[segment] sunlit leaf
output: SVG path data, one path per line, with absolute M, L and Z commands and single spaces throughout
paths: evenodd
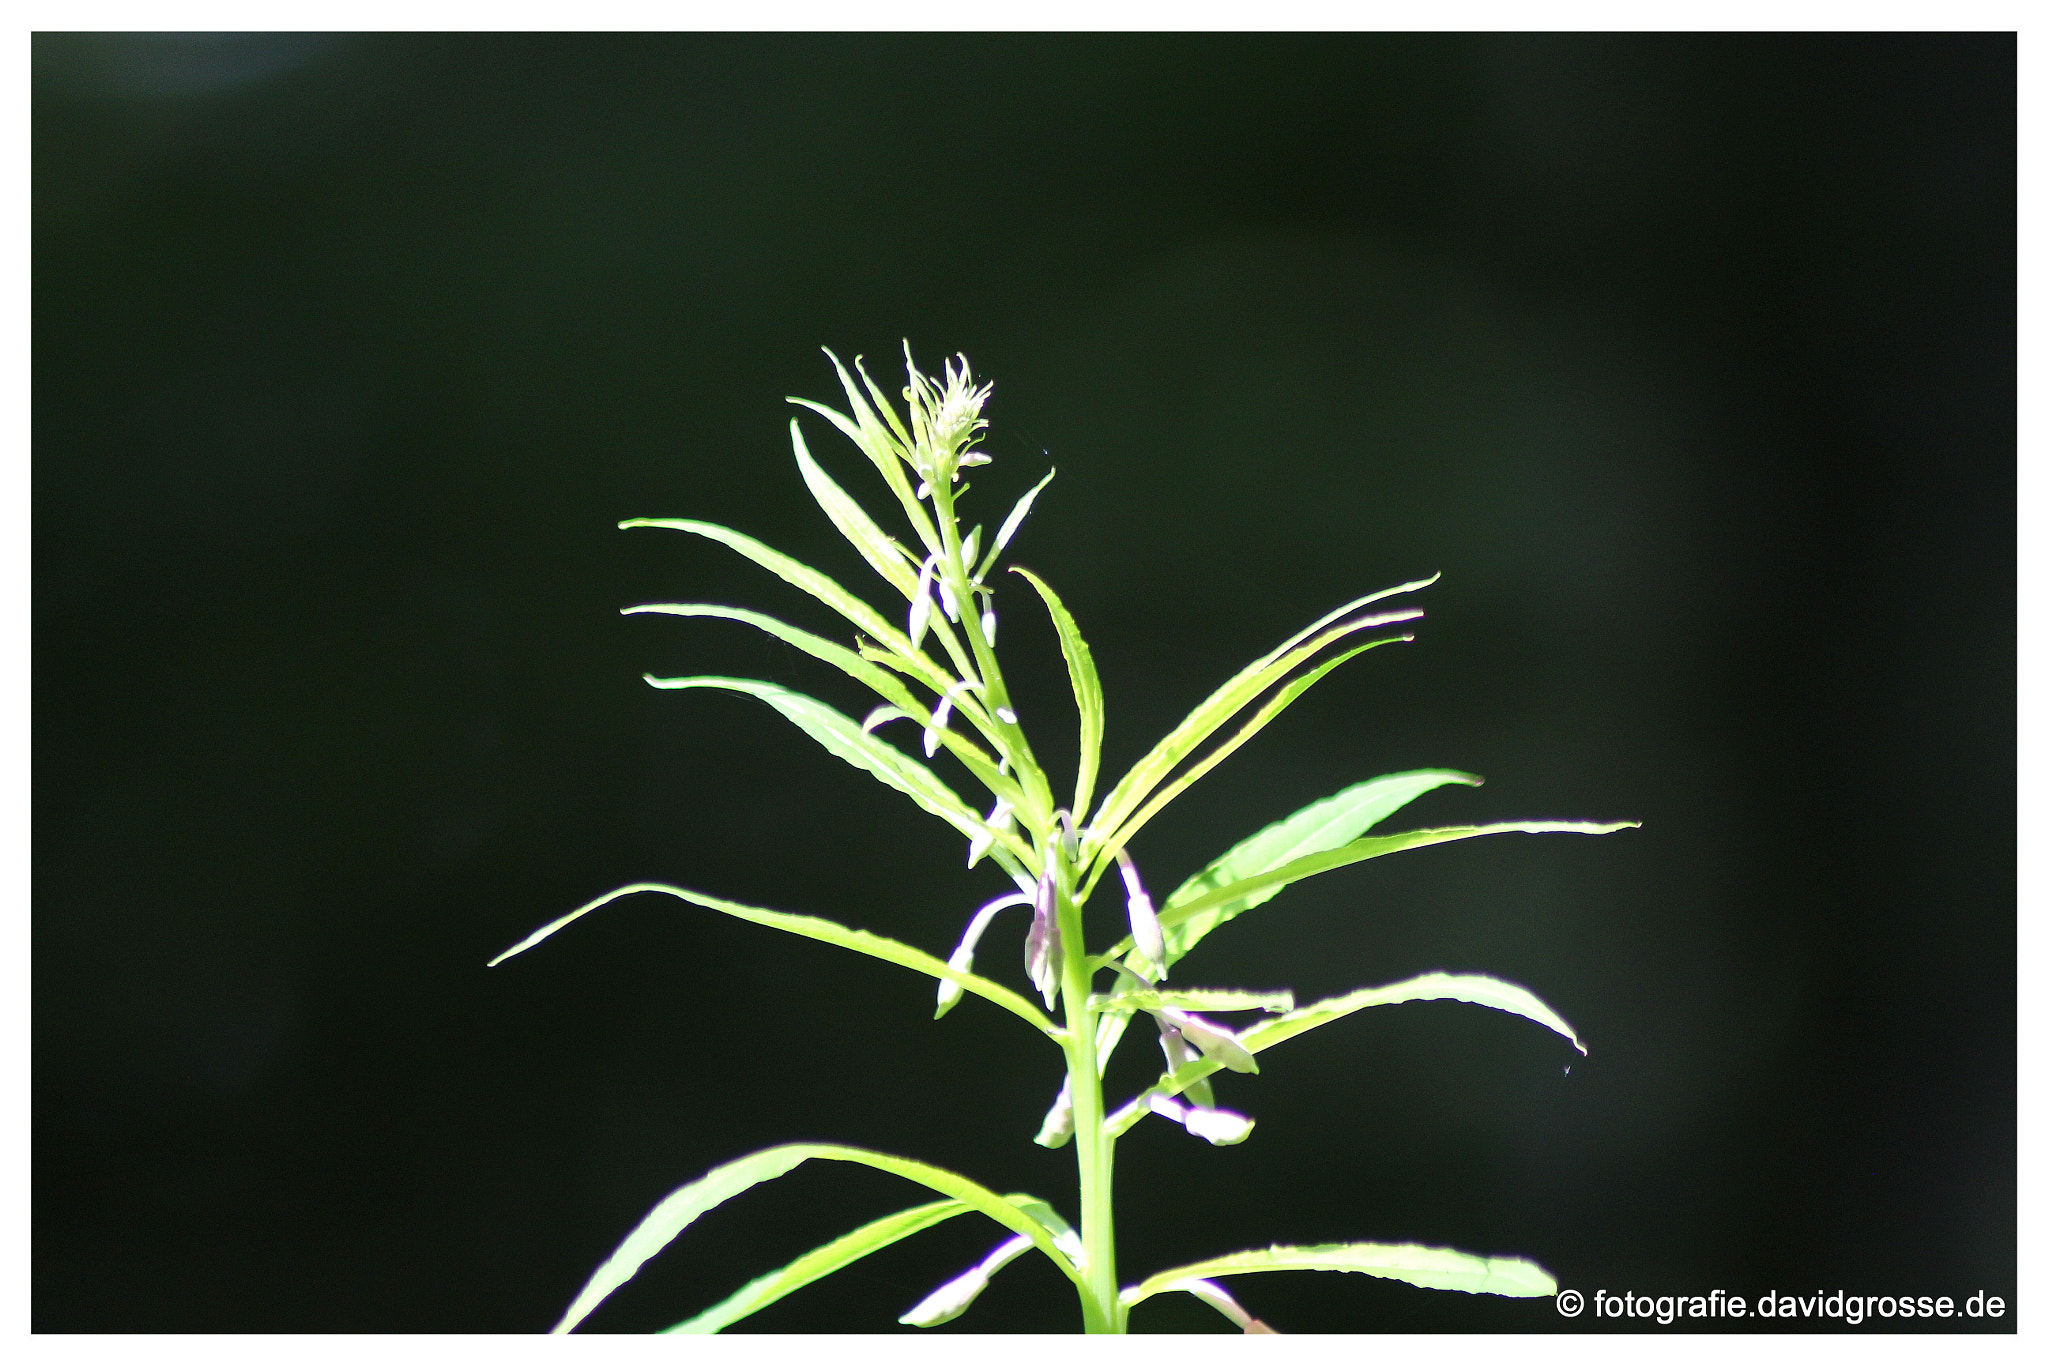
M 923 1229 L 969 1211 L 967 1204 L 948 1198 L 886 1216 L 810 1252 L 778 1270 L 755 1279 L 720 1304 L 666 1330 L 666 1334 L 714 1334 L 807 1285 Z M 1018 1255 L 1032 1247 L 1028 1238 L 1014 1238 Z
M 1181 884 L 1166 900 L 1166 909 L 1180 908 L 1218 889 L 1273 870 L 1294 859 L 1347 844 L 1424 793 L 1447 784 L 1481 785 L 1481 777 L 1451 770 L 1418 770 L 1383 776 L 1362 782 L 1304 807 L 1244 839 Z M 1277 895 L 1284 887 L 1274 886 L 1225 903 L 1194 919 L 1184 919 L 1164 932 L 1168 964 L 1176 962 L 1213 928 Z
M 807 449 L 798 423 L 793 418 L 790 427 L 795 456 L 806 485 L 834 525 L 878 574 L 907 597 L 911 594 L 916 572 L 905 562 L 898 547 L 867 514 L 817 463 Z
M 638 883 L 617 889 L 542 927 L 486 964 L 493 967 L 533 946 L 588 913 L 625 896 L 642 892 L 655 892 L 752 922 L 888 961 L 955 984 L 1006 1009 L 1057 1040 L 1065 1034 L 1025 998 L 986 978 L 957 970 L 918 949 L 889 938 L 850 928 L 829 920 L 752 907 L 666 884 Z
M 861 657 L 856 651 L 763 614 L 745 609 L 698 603 L 654 603 L 620 609 L 622 614 L 664 614 L 673 616 L 724 619 L 749 624 L 841 670 L 895 704 L 902 715 L 916 716 L 927 714 L 896 675 Z
M 1053 469 L 1037 484 L 1020 498 L 1003 522 L 982 563 L 978 566 L 971 566 L 975 580 L 983 579 L 1021 526 L 1038 494 L 1050 483 L 1057 471 Z
M 824 348 L 841 382 L 854 417 L 849 418 L 811 400 L 791 397 L 789 401 L 823 415 L 855 443 L 883 475 L 928 551 L 938 548 L 939 539 L 926 509 L 917 501 L 907 478 L 905 460 L 910 439 L 891 407 L 861 369 L 862 377 L 881 409 L 880 417 L 834 353 Z M 856 369 L 862 368 L 856 357 Z
M 1533 993 L 1523 987 L 1486 975 L 1433 972 L 1384 986 L 1367 988 L 1311 1004 L 1274 1019 L 1254 1024 L 1240 1035 L 1247 1048 L 1259 1051 L 1370 1006 L 1428 1000 L 1450 1000 L 1471 1003 L 1515 1014 L 1547 1027 L 1567 1039 L 1584 1056 L 1587 1050 L 1571 1026 Z
M 1104 703 L 1102 689 L 1091 652 L 1074 619 L 1051 588 L 1032 571 L 1019 567 L 1012 570 L 1027 579 L 1042 597 L 1053 620 L 1067 666 L 1079 716 L 1080 756 L 1072 818 L 1083 819 L 1092 796 L 1099 766 L 1104 727 Z
M 737 692 L 761 698 L 838 757 L 912 798 L 920 807 L 946 821 L 971 839 L 989 835 L 1014 858 L 1030 858 L 1027 846 L 1012 831 L 991 829 L 976 812 L 924 765 L 862 729 L 855 721 L 815 698 L 760 680 L 709 676 L 661 679 L 649 676 L 648 684 L 666 690 L 708 688 Z M 1014 783 L 999 776 L 984 754 L 978 756 L 978 775 L 1001 795 L 1022 797 Z M 968 762 L 967 745 L 949 743 L 949 748 Z
M 1331 849 L 1297 857 L 1267 871 L 1244 877 L 1160 910 L 1159 916 L 1170 946 L 1180 925 L 1205 923 L 1203 933 L 1222 920 L 1207 920 L 1214 911 L 1229 911 L 1222 918 L 1230 918 L 1247 907 L 1239 902 L 1258 904 L 1271 897 L 1267 894 L 1307 877 L 1399 851 L 1501 833 L 1571 833 L 1597 835 L 1637 827 L 1639 822 L 1590 823 L 1586 822 L 1534 821 L 1417 830 L 1391 835 L 1363 837 Z
M 1322 627 L 1382 598 L 1427 586 L 1434 578 L 1379 591 L 1343 605 L 1246 667 L 1211 694 L 1128 771 L 1104 801 L 1090 828 L 1090 856 L 1114 845 L 1121 826 L 1167 775 L 1211 734 L 1326 645 L 1351 632 L 1420 617 L 1420 611 L 1401 611 L 1354 619 L 1327 630 Z
M 1157 1293 L 1179 1288 L 1182 1281 L 1239 1274 L 1295 1270 L 1351 1272 L 1404 1281 L 1421 1287 L 1517 1297 L 1541 1297 L 1556 1294 L 1556 1281 L 1535 1263 L 1516 1257 L 1485 1257 L 1445 1248 L 1406 1244 L 1349 1243 L 1306 1246 L 1275 1246 L 1262 1250 L 1233 1253 L 1165 1271 L 1123 1291 L 1121 1299 L 1129 1307 Z
M 1171 1009 L 1217 1011 L 1221 1012 L 1259 1010 L 1276 1014 L 1294 1009 L 1295 998 L 1292 991 L 1255 991 L 1220 989 L 1195 990 L 1140 990 L 1120 991 L 1108 997 L 1096 997 L 1090 1005 L 1103 1010 L 1150 1010 Z
M 686 531 L 725 544 L 833 609 L 858 628 L 910 663 L 923 679 L 941 690 L 950 679 L 936 664 L 914 647 L 906 636 L 866 602 L 828 576 L 743 534 L 720 525 L 687 519 L 637 518 L 619 522 L 620 529 L 645 527 Z
M 781 1176 L 806 1160 L 819 1159 L 861 1164 L 902 1176 L 985 1214 L 1014 1233 L 1026 1236 L 1071 1279 L 1080 1280 L 1073 1262 L 1044 1225 L 1011 1202 L 961 1175 L 935 1166 L 862 1149 L 829 1144 L 789 1144 L 756 1152 L 717 1168 L 666 1197 L 638 1225 L 592 1277 L 551 1332 L 568 1333 L 651 1258 L 704 1213 L 756 1184 Z
M 1257 1022 L 1239 1033 L 1237 1040 L 1246 1051 L 1257 1054 L 1297 1036 L 1371 1006 L 1433 1000 L 1453 1000 L 1501 1010 L 1537 1022 L 1566 1038 L 1583 1056 L 1587 1051 L 1571 1026 L 1536 995 L 1525 988 L 1486 975 L 1433 972 L 1387 985 L 1365 988 L 1295 1009 L 1277 1018 Z M 1177 1067 L 1105 1121 L 1112 1135 L 1126 1131 L 1144 1116 L 1152 1100 L 1185 1091 L 1192 1096 L 1222 1064 L 1216 1059 L 1206 1057 Z
M 1165 807 L 1263 729 L 1298 698 L 1328 674 L 1357 655 L 1385 644 L 1410 641 L 1413 637 L 1402 635 L 1370 641 L 1352 648 L 1291 681 L 1265 703 L 1231 738 L 1215 747 L 1173 781 L 1158 790 L 1146 804 L 1119 827 L 1115 837 L 1105 845 L 1105 852 L 1118 853 L 1141 829 Z M 1170 965 L 1177 955 L 1168 957 L 1165 965 Z

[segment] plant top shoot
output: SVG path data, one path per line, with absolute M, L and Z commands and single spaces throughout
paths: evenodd
M 656 689 L 740 692 L 763 700 L 825 748 L 951 826 L 964 841 L 968 868 L 988 858 L 1008 877 L 1009 890 L 963 915 L 949 957 L 813 916 L 752 907 L 674 885 L 624 886 L 548 924 L 492 961 L 493 967 L 603 905 L 645 891 L 885 960 L 936 979 L 935 1019 L 971 994 L 1012 1015 L 1062 1052 L 1066 1076 L 1034 1141 L 1076 1151 L 1079 1199 L 1066 1212 L 1033 1194 L 999 1194 L 960 1174 L 899 1156 L 813 1142 L 767 1148 L 720 1166 L 664 1198 L 591 1276 L 553 1330 L 569 1332 L 704 1211 L 811 1160 L 857 1163 L 894 1173 L 939 1197 L 862 1226 L 757 1279 L 669 1331 L 712 1334 L 816 1280 L 936 1223 L 971 1213 L 996 1223 L 1004 1236 L 984 1258 L 901 1314 L 901 1323 L 928 1328 L 964 1315 L 993 1275 L 1021 1255 L 1042 1254 L 1073 1284 L 1087 1333 L 1124 1333 L 1130 1309 L 1161 1293 L 1189 1293 L 1247 1333 L 1272 1332 L 1218 1283 L 1230 1277 L 1284 1270 L 1358 1272 L 1434 1289 L 1526 1297 L 1554 1295 L 1554 1279 L 1531 1260 L 1430 1246 L 1363 1242 L 1255 1248 L 1119 1279 L 1112 1178 L 1118 1138 L 1150 1117 L 1218 1146 L 1245 1142 L 1255 1120 L 1218 1104 L 1210 1080 L 1220 1070 L 1254 1075 L 1272 1047 L 1373 1005 L 1453 999 L 1521 1015 L 1586 1051 L 1568 1023 L 1527 989 L 1489 976 L 1436 972 L 1299 1006 L 1290 992 L 1182 982 L 1178 964 L 1205 937 L 1301 880 L 1402 850 L 1508 832 L 1606 834 L 1633 824 L 1529 821 L 1370 832 L 1424 792 L 1481 779 L 1452 769 L 1402 772 L 1359 782 L 1252 833 L 1155 903 L 1129 850 L 1133 838 L 1171 803 L 1338 666 L 1371 649 L 1412 638 L 1399 629 L 1422 615 L 1404 603 L 1433 577 L 1365 594 L 1324 614 L 1220 685 L 1097 798 L 1106 704 L 1088 643 L 1051 585 L 1024 567 L 998 568 L 1053 473 L 1026 490 L 995 526 L 962 527 L 963 471 L 991 463 L 979 447 L 990 386 L 976 383 L 964 356 L 928 377 L 909 361 L 900 411 L 855 359 L 853 375 L 833 357 L 848 410 L 790 399 L 827 420 L 869 460 L 893 500 L 899 534 L 887 531 L 812 458 L 796 419 L 789 430 L 801 478 L 825 514 L 899 602 L 881 611 L 831 578 L 737 531 L 697 520 L 633 519 L 619 525 L 681 531 L 719 541 L 840 614 L 852 637 L 830 640 L 745 608 L 697 603 L 654 603 L 626 611 L 727 619 L 760 629 L 865 684 L 880 702 L 860 720 L 772 682 L 721 676 L 646 678 Z M 1056 792 L 1035 755 L 997 659 L 997 587 L 1026 586 L 1052 617 L 1078 712 L 1079 763 L 1072 791 Z M 1158 1079 L 1112 1109 L 1104 1098 L 1104 1067 L 1130 1027 L 1141 1020 L 1163 1053 Z M 1029 918 L 1017 988 L 975 968 L 987 931 L 1006 910 Z M 1111 944 L 1086 943 L 1082 910 L 1106 881 L 1123 896 L 1125 936 Z M 971 804 L 926 763 L 943 749 L 985 793 Z

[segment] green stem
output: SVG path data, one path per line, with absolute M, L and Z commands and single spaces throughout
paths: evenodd
M 1063 951 L 1062 988 L 1066 1003 L 1068 1067 L 1081 1195 L 1081 1231 L 1085 1265 L 1080 1293 L 1086 1333 L 1124 1333 L 1125 1325 L 1116 1272 L 1113 1197 L 1114 1136 L 1107 1131 L 1096 1041 L 1096 1014 L 1088 1006 L 1094 974 L 1087 962 L 1080 907 L 1071 899 L 1070 870 L 1059 857 L 1058 913 Z M 1057 841 L 1047 850 L 1057 858 Z
M 994 713 L 1009 704 L 1006 686 L 993 650 L 984 637 L 961 550 L 959 530 L 950 487 L 943 480 L 931 490 L 943 546 L 941 568 L 960 610 L 960 627 L 973 654 L 985 689 L 982 701 L 995 725 L 1000 727 L 1012 750 L 1013 765 L 1023 791 L 1049 815 L 1054 799 L 1018 722 L 1004 722 Z

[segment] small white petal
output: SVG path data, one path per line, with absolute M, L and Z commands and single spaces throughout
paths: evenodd
M 986 819 L 988 829 L 975 835 L 971 841 L 968 856 L 968 867 L 972 868 L 993 846 L 995 839 L 995 831 L 1010 828 L 1014 823 L 1014 815 L 1007 801 L 999 798 Z
M 963 991 L 959 984 L 950 980 L 940 980 L 937 992 L 937 1014 L 941 1015 L 950 1010 L 961 998 Z M 974 958 L 972 946 L 962 943 L 950 957 L 947 965 L 957 971 L 964 973 L 971 971 Z
M 933 1292 L 899 1319 L 902 1324 L 919 1327 L 934 1326 L 959 1317 L 987 1285 L 990 1276 L 1030 1249 L 1033 1244 L 1029 1238 L 1020 1235 L 1006 1240 L 978 1264 Z
M 997 718 L 1008 724 L 1016 724 L 1018 718 L 1016 712 L 1011 708 L 1005 706 L 996 708 L 995 713 Z
M 1011 906 L 1032 904 L 1033 896 L 1017 891 L 996 898 L 978 909 L 949 960 L 949 965 L 961 972 L 970 971 L 979 939 L 998 912 Z M 941 1017 L 960 999 L 961 989 L 956 983 L 942 980 L 938 989 L 938 1005 L 935 1017 Z
M 996 639 L 997 619 L 992 607 L 983 611 L 981 618 L 981 625 L 984 638 L 987 644 L 993 647 Z
M 930 486 L 928 481 L 921 481 L 915 493 L 916 498 L 921 500 L 927 497 L 930 490 Z
M 911 647 L 915 649 L 919 648 L 927 628 L 931 604 L 929 595 L 930 561 L 920 574 L 916 592 L 909 607 L 908 630 Z
M 981 532 L 981 528 L 977 526 L 971 531 L 962 545 L 961 553 L 962 563 L 971 570 L 976 561 Z
M 1038 1145 L 1051 1149 L 1056 1149 L 1065 1145 L 1073 1135 L 1075 1118 L 1070 1082 L 1064 1083 L 1053 1105 L 1046 1115 L 1040 1131 L 1032 1140 Z
M 1163 933 L 1154 908 L 1148 896 L 1142 891 L 1129 899 L 1127 909 L 1134 943 L 1138 951 L 1154 969 L 1157 979 L 1164 980 L 1166 975 Z
M 933 757 L 939 744 L 939 732 L 945 728 L 952 706 L 952 699 L 950 690 L 933 713 L 930 726 L 924 732 L 924 752 L 927 757 Z
M 1177 1122 L 1185 1123 L 1188 1113 L 1187 1107 L 1165 1096 L 1154 1095 L 1147 1098 L 1148 1108 L 1154 1113 Z
M 898 1319 L 901 1324 L 922 1328 L 939 1325 L 959 1317 L 987 1286 L 988 1276 L 977 1266 L 941 1286 Z
M 1279 1334 L 1249 1314 L 1221 1287 L 1210 1281 L 1198 1279 L 1175 1281 L 1165 1289 L 1186 1292 L 1215 1308 L 1247 1334 Z
M 988 1275 L 977 1265 L 936 1290 L 898 1319 L 901 1324 L 922 1328 L 937 1326 L 961 1316 L 988 1285 Z M 1030 1239 L 1019 1238 L 1028 1245 Z
M 1191 1108 L 1187 1111 L 1184 1121 L 1187 1130 L 1214 1145 L 1233 1145 L 1246 1140 L 1254 1126 L 1254 1121 L 1240 1114 L 1222 1109 Z
M 959 618 L 959 612 L 958 603 L 949 584 L 942 578 L 938 581 L 937 586 L 942 606 L 948 619 L 957 622 Z

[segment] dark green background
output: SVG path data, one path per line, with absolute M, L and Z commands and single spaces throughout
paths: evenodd
M 783 395 L 836 396 L 821 343 L 890 371 L 905 336 L 928 362 L 961 350 L 997 384 L 981 517 L 1059 466 L 1013 556 L 1055 584 L 1095 643 L 1115 772 L 1236 666 L 1342 599 L 1439 570 L 1417 642 L 1348 665 L 1143 834 L 1135 853 L 1162 891 L 1259 825 L 1369 775 L 1453 765 L 1490 780 L 1425 796 L 1396 825 L 1521 818 L 1640 818 L 1616 837 L 1505 838 L 1406 854 L 1298 886 L 1188 959 L 1189 981 L 1330 993 L 1434 968 L 1489 971 L 1533 987 L 1578 1027 L 1591 1056 L 1512 1016 L 1444 1003 L 1369 1012 L 1293 1044 L 1218 1091 L 1260 1129 L 1230 1150 L 1148 1121 L 1120 1149 L 1125 1275 L 1267 1241 L 1410 1240 L 1533 1257 L 1581 1291 L 2014 1293 L 2014 39 L 1986 36 L 43 36 L 35 56 L 35 1327 L 51 1331 L 538 1331 L 651 1203 L 710 1165 L 783 1139 L 843 1140 L 928 1159 L 1072 1206 L 1071 1154 L 1031 1146 L 1058 1059 L 1012 1020 L 974 1001 L 933 1025 L 928 986 L 906 972 L 651 899 L 623 904 L 500 970 L 482 963 L 543 921 L 626 880 L 657 879 L 870 927 L 943 954 L 998 874 L 962 871 L 960 841 L 753 702 L 646 689 L 642 671 L 756 674 L 861 707 L 847 680 L 739 626 L 616 615 L 642 600 L 732 601 L 825 627 L 816 605 L 713 544 L 612 526 L 636 514 L 721 520 L 869 588 L 794 474 Z M 709 1216 L 591 1321 L 592 1331 L 665 1327 L 795 1253 L 920 1195 L 877 1172 L 807 1168 Z M 1245 1279 L 1246 1304 L 1284 1331 L 1570 1329 L 1548 1303 L 1427 1292 L 1350 1275 Z M 875 1331 L 998 1238 L 960 1219 L 784 1302 L 744 1329 Z M 1070 773 L 1071 706 L 1048 626 L 1022 589 L 1004 588 L 1003 645 L 1039 749 Z M 1010 1269 L 954 1330 L 1069 1330 L 1078 1314 L 1051 1269 Z M 865 463 L 814 421 L 818 456 L 877 508 Z M 1224 1328 L 1186 1299 L 1140 1311 L 1141 1330 Z M 994 930 L 984 965 L 1016 981 L 1017 924 Z M 1131 1046 L 1112 1089 L 1143 1083 L 1152 1049 Z

